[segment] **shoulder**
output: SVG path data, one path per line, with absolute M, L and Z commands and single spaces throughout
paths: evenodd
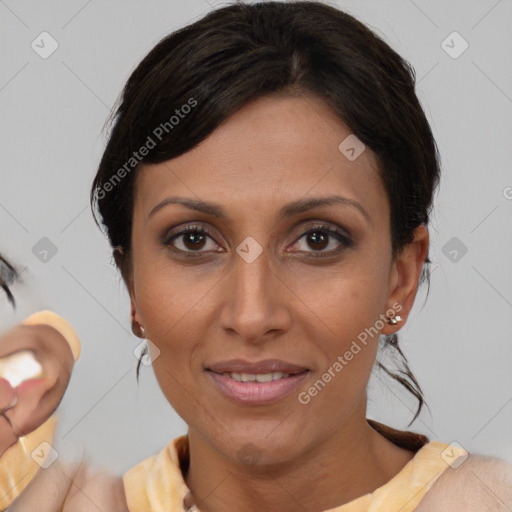
M 474 454 L 470 454 L 458 467 L 448 467 L 436 481 L 417 507 L 416 512 L 452 512 L 456 511 L 473 512 L 491 511 L 496 512 L 507 512 L 512 510 L 512 464 L 499 458 Z

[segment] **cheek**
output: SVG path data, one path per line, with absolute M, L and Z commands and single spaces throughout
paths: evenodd
M 373 367 L 378 347 L 379 335 L 383 325 L 380 315 L 385 312 L 385 290 L 386 276 L 378 262 L 373 258 L 360 257 L 353 260 L 345 268 L 316 279 L 304 279 L 298 283 L 297 293 L 305 297 L 310 313 L 303 316 L 309 320 L 298 320 L 305 339 L 313 340 L 321 357 L 322 364 L 318 367 L 315 378 L 320 380 L 315 389 L 311 389 L 311 395 L 318 396 L 313 407 L 328 407 L 328 403 L 336 403 L 339 411 L 349 410 L 364 392 Z
M 207 273 L 200 275 L 192 270 L 181 270 L 168 264 L 161 267 L 157 263 L 147 267 L 144 271 L 139 274 L 136 286 L 137 307 L 147 328 L 148 336 L 154 338 L 154 343 L 158 345 L 162 351 L 167 350 L 176 354 L 188 351 L 193 344 L 194 339 L 198 339 L 193 332 L 206 322 L 202 318 L 206 305 L 210 300 L 209 293 L 215 293 L 215 284 L 218 278 L 214 279 Z
M 205 322 L 201 317 L 201 300 L 212 286 L 207 279 L 191 278 L 189 272 L 179 271 L 171 267 L 169 261 L 164 265 L 155 259 L 152 264 L 144 266 L 141 258 L 139 268 L 134 274 L 138 310 L 146 327 L 147 337 L 156 347 L 152 365 L 159 384 L 168 401 L 180 414 L 184 413 L 183 409 L 190 400 L 194 385 L 193 372 L 197 371 L 199 363 L 195 356 L 205 335 L 200 331 Z
M 310 279 L 304 277 L 296 281 L 295 291 L 310 312 L 306 317 L 311 317 L 312 313 L 318 317 L 317 328 L 319 333 L 322 326 L 325 334 L 324 338 L 330 340 L 326 345 L 335 350 L 342 350 L 365 329 L 375 325 L 376 321 L 384 311 L 386 298 L 386 283 L 385 274 L 375 265 L 364 265 L 362 261 L 354 259 L 354 263 L 345 267 L 340 271 L 318 274 Z M 308 320 L 308 324 L 315 325 L 312 320 Z
M 352 274 L 351 278 L 336 282 L 332 281 L 326 294 L 318 297 L 319 305 L 321 299 L 321 306 L 318 310 L 318 322 L 310 322 L 311 328 L 301 324 L 303 330 L 310 329 L 305 337 L 314 341 L 322 363 L 316 368 L 309 387 L 303 389 L 299 401 L 311 415 L 312 418 L 322 417 L 323 427 L 328 431 L 347 419 L 353 410 L 360 405 L 366 396 L 365 392 L 377 354 L 380 329 L 374 330 L 381 311 L 379 298 L 375 292 L 377 288 L 364 284 Z

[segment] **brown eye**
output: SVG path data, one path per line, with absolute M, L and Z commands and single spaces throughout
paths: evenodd
M 200 253 L 204 253 L 212 251 L 216 252 L 220 252 L 219 246 L 214 242 L 213 235 L 206 229 L 201 226 L 193 225 L 188 225 L 176 232 L 176 231 L 169 233 L 165 238 L 162 243 L 176 252 L 191 253 L 195 252 Z M 211 241 L 209 251 L 207 246 L 209 241 Z M 206 248 L 208 250 L 202 250 Z
M 198 250 L 203 248 L 205 244 L 205 237 L 202 233 L 196 232 L 188 232 L 181 235 L 183 243 L 188 249 L 193 250 Z
M 299 241 L 304 239 L 303 248 L 298 251 L 309 253 L 312 257 L 327 256 L 339 253 L 344 249 L 353 246 L 353 241 L 346 235 L 342 232 L 328 227 L 324 225 L 319 225 L 312 228 L 304 233 L 299 237 Z M 301 245 L 298 241 L 293 247 L 296 248 Z M 329 247 L 331 249 L 324 250 Z
M 324 233 L 317 231 L 308 233 L 307 238 L 308 242 L 313 249 L 318 250 L 323 250 L 328 244 L 329 240 L 329 236 Z

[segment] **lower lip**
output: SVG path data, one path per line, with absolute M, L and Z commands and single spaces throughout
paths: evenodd
M 280 379 L 274 380 L 270 382 L 262 383 L 256 381 L 246 382 L 240 382 L 207 369 L 207 372 L 213 380 L 219 390 L 227 397 L 239 403 L 254 405 L 262 405 L 270 403 L 280 399 L 288 395 L 298 388 L 307 377 L 310 371 L 304 371 L 304 372 Z

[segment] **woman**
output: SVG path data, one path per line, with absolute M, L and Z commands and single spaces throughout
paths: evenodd
M 150 339 L 150 357 L 159 384 L 168 401 L 188 425 L 188 433 L 118 478 L 94 473 L 85 466 L 61 471 L 56 464 L 38 473 L 15 500 L 15 510 L 29 510 L 48 498 L 47 509 L 148 511 L 193 510 L 212 512 L 228 510 L 333 511 L 492 510 L 512 506 L 510 466 L 502 461 L 467 454 L 463 449 L 366 419 L 366 389 L 381 339 L 401 356 L 396 333 L 407 321 L 420 281 L 428 276 L 429 214 L 439 178 L 438 154 L 432 133 L 414 91 L 414 76 L 410 66 L 364 25 L 335 8 L 317 2 L 273 3 L 223 7 L 162 40 L 143 60 L 127 81 L 91 192 L 93 206 L 107 234 L 131 300 L 132 331 L 139 337 Z M 423 404 L 422 391 L 403 358 L 403 368 L 393 376 L 418 398 L 418 415 Z M 12 455 L 17 472 L 23 461 L 13 445 L 3 455 Z M 44 491 L 49 484 L 59 489 L 50 496 Z M 52 424 L 45 430 L 36 431 L 50 439 Z M 470 478 L 477 478 L 484 484 L 477 488 Z

